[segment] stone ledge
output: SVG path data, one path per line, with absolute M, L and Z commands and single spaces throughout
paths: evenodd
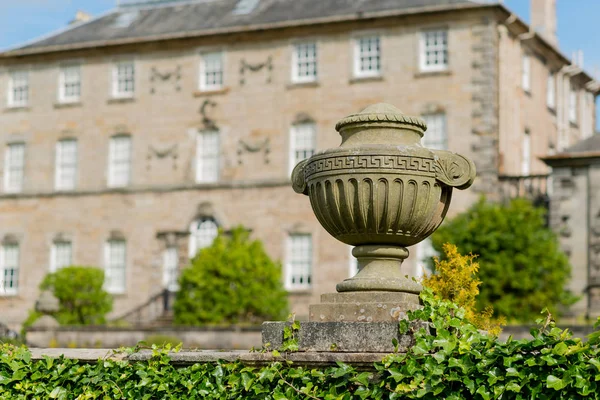
M 185 366 L 197 363 L 213 363 L 220 360 L 227 361 L 239 361 L 248 365 L 258 366 L 265 365 L 278 361 L 289 361 L 296 365 L 317 367 L 334 365 L 338 362 L 348 363 L 354 366 L 372 368 L 373 363 L 382 361 L 386 354 L 378 353 L 354 353 L 332 352 L 305 352 L 283 353 L 279 356 L 275 356 L 270 352 L 230 351 L 208 350 L 188 350 L 170 354 L 172 364 L 178 366 Z M 118 353 L 111 349 L 81 349 L 59 348 L 31 348 L 32 360 L 42 360 L 46 357 L 55 358 L 63 356 L 68 359 L 77 359 L 84 363 L 94 363 L 100 360 L 143 362 L 152 359 L 152 351 L 144 350 L 128 355 L 124 353 Z

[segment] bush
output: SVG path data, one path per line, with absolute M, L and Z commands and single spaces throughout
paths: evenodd
M 50 290 L 59 301 L 59 311 L 53 315 L 61 325 L 94 325 L 106 323 L 105 315 L 112 310 L 112 296 L 103 290 L 104 272 L 100 269 L 92 267 L 76 266 L 71 266 L 60 269 L 56 272 L 48 274 L 40 284 L 40 290 Z M 30 325 L 36 317 L 41 316 L 36 311 L 32 311 L 27 321 Z
M 399 324 L 400 331 L 414 335 L 414 345 L 405 353 L 382 355 L 382 361 L 368 366 L 363 363 L 356 366 L 341 363 L 313 368 L 299 365 L 280 357 L 266 365 L 260 366 L 227 361 L 204 362 L 183 366 L 170 364 L 169 345 L 164 348 L 153 347 L 151 360 L 143 362 L 104 358 L 94 364 L 61 357 L 57 359 L 47 358 L 33 363 L 29 349 L 0 344 L 0 399 L 173 399 L 290 399 L 470 399 L 479 400 L 502 399 L 600 399 L 600 336 L 598 332 L 589 336 L 587 342 L 571 337 L 569 332 L 556 328 L 550 316 L 540 320 L 541 327 L 532 330 L 532 339 L 502 342 L 481 333 L 465 319 L 465 310 L 452 303 L 434 297 L 428 288 L 421 295 L 423 309 L 408 312 L 409 321 L 403 319 Z M 412 321 L 428 321 L 429 329 L 420 328 Z
M 442 251 L 444 243 L 454 243 L 462 254 L 479 254 L 479 277 L 482 282 L 477 300 L 477 309 L 483 310 L 492 305 L 497 314 L 505 317 L 509 320 L 524 322 L 533 320 L 540 310 L 546 307 L 555 315 L 565 307 L 571 305 L 576 299 L 564 288 L 569 278 L 571 269 L 566 255 L 560 250 L 558 242 L 553 232 L 545 226 L 545 210 L 533 206 L 529 201 L 522 199 L 514 199 L 507 205 L 488 203 L 482 198 L 466 212 L 447 222 L 432 235 L 433 246 L 438 251 Z
M 480 265 L 474 261 L 476 256 L 471 254 L 464 256 L 459 253 L 455 245 L 443 244 L 444 260 L 440 260 L 436 257 L 434 258 L 435 274 L 423 277 L 423 285 L 430 288 L 434 294 L 465 309 L 467 319 L 478 328 L 495 335 L 501 333 L 501 326 L 504 322 L 503 318 L 497 321 L 492 321 L 493 309 L 490 305 L 480 313 L 476 311 L 476 301 L 481 283 L 477 278 L 477 273 Z
M 285 318 L 288 313 L 287 295 L 282 286 L 281 277 L 281 265 L 271 260 L 259 241 L 250 241 L 248 232 L 242 227 L 236 227 L 228 236 L 221 231 L 211 246 L 203 249 L 195 256 L 190 267 L 184 269 L 179 281 L 180 289 L 177 293 L 174 305 L 174 323 L 181 325 L 259 323 L 266 319 L 277 320 Z

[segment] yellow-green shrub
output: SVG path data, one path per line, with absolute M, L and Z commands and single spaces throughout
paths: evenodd
M 480 329 L 485 330 L 496 335 L 501 332 L 501 325 L 505 323 L 503 318 L 492 320 L 493 309 L 490 305 L 481 311 L 476 310 L 476 302 L 481 282 L 476 276 L 480 266 L 475 260 L 476 256 L 472 254 L 466 255 L 459 254 L 457 246 L 447 243 L 443 245 L 444 259 L 434 258 L 435 274 L 424 276 L 423 285 L 432 289 L 433 293 L 441 298 L 452 302 L 465 309 L 467 319 Z

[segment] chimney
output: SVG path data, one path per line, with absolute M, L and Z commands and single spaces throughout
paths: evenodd
M 89 21 L 92 17 L 92 15 L 83 11 L 79 10 L 78 10 L 75 15 L 73 20 L 68 23 L 71 24 L 75 24 Z
M 558 46 L 558 41 L 556 33 L 557 22 L 556 13 L 556 0 L 531 0 L 531 25 L 532 29 L 553 45 Z

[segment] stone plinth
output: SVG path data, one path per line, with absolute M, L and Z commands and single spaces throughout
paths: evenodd
M 395 351 L 404 352 L 413 344 L 413 336 L 409 334 L 400 334 L 398 322 L 314 322 L 308 321 L 300 323 L 300 328 L 298 332 L 298 343 L 299 351 L 306 352 L 342 352 L 357 353 L 361 352 L 372 353 L 391 353 Z M 277 349 L 283 345 L 283 335 L 284 329 L 290 323 L 282 322 L 264 322 L 262 331 L 264 344 L 269 343 L 271 348 Z M 422 323 L 418 323 L 412 328 L 417 329 L 427 326 Z M 397 340 L 397 346 L 393 343 Z
M 314 304 L 309 306 L 309 320 L 313 322 L 396 322 L 405 317 L 406 311 L 417 309 L 420 305 L 418 295 L 404 292 L 374 292 L 355 292 L 329 293 L 321 295 L 321 304 Z

